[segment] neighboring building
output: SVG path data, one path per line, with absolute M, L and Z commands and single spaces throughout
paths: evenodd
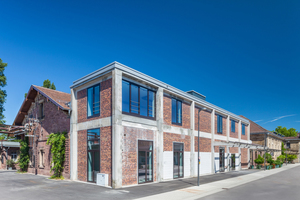
M 294 160 L 295 163 L 299 163 L 300 161 L 300 138 L 298 133 L 298 137 L 284 137 L 285 141 L 285 143 L 286 153 L 289 154 L 297 155 L 297 159 Z
M 20 126 L 26 126 L 26 124 L 31 123 L 35 120 L 37 125 L 28 133 L 17 135 L 20 139 L 24 139 L 24 136 L 29 137 L 30 155 L 30 162 L 28 172 L 38 174 L 50 176 L 51 158 L 50 146 L 46 145 L 47 137 L 49 134 L 58 132 L 67 131 L 68 134 L 66 140 L 66 156 L 63 175 L 66 179 L 70 177 L 69 160 L 69 153 L 70 145 L 69 147 L 70 120 L 69 113 L 70 109 L 68 106 L 71 96 L 70 94 L 38 86 L 32 85 L 14 121 L 13 125 Z
M 207 108 L 200 111 L 200 141 L 201 161 L 200 174 L 208 174 L 231 170 L 238 170 L 242 168 L 248 168 L 249 162 L 249 147 L 251 147 L 249 121 L 241 117 L 205 101 L 205 97 L 195 91 L 185 92 L 119 63 L 114 62 L 73 82 L 71 89 L 71 103 L 72 107 L 71 122 L 71 179 L 90 182 L 96 182 L 97 173 L 107 174 L 108 180 L 107 185 L 114 188 L 150 182 L 157 182 L 179 178 L 193 177 L 197 175 L 197 166 L 198 160 L 197 151 L 198 109 Z
M 19 157 L 20 143 L 18 142 L 4 141 L 0 141 L 0 169 L 7 169 L 6 161 L 9 159 L 9 160 L 13 160 L 13 161 L 17 162 Z M 15 167 L 18 168 L 17 164 L 16 163 Z
M 243 116 L 240 116 L 246 119 L 250 122 L 250 139 L 254 145 L 255 144 L 265 146 L 268 151 L 272 156 L 275 161 L 280 154 L 281 156 L 281 152 L 282 142 L 284 142 L 284 136 L 276 133 L 277 132 L 272 132 L 262 127 L 256 123 L 247 118 Z M 262 157 L 264 153 L 265 152 L 261 151 L 250 150 L 250 162 L 253 166 L 254 165 L 254 161 L 257 157 L 259 153 Z

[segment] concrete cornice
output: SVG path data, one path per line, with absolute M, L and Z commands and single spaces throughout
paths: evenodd
M 239 116 L 219 107 L 208 102 L 204 100 L 198 98 L 181 90 L 174 87 L 156 79 L 140 72 L 127 66 L 122 64 L 115 61 L 116 62 L 114 62 L 99 69 L 73 82 L 73 85 L 70 86 L 71 89 L 75 88 L 86 83 L 104 75 L 110 72 L 115 69 L 117 69 L 135 78 L 143 81 L 153 85 L 157 87 L 160 87 L 174 94 L 186 99 L 190 101 L 194 101 L 196 103 L 208 108 L 209 109 L 214 109 L 218 112 L 225 115 L 230 115 L 232 119 L 233 118 L 237 120 L 241 120 L 244 123 L 249 124 L 251 123 L 247 120 Z

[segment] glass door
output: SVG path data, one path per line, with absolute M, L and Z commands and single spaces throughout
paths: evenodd
M 138 182 L 139 184 L 149 182 L 153 182 L 153 142 L 151 141 L 147 141 L 139 140 L 138 143 Z
M 87 181 L 90 182 L 96 182 L 97 174 L 98 173 L 100 172 L 100 129 L 91 129 L 93 130 L 88 130 L 87 135 L 87 157 L 88 155 L 87 164 Z
M 184 147 L 183 143 L 174 143 L 173 146 L 173 158 L 174 162 L 173 167 L 173 178 L 182 178 L 184 175 L 183 171 L 184 169 Z
M 231 166 L 232 170 L 235 170 L 235 154 L 231 154 Z
M 221 147 L 220 146 L 219 153 L 219 166 L 220 172 L 224 172 L 225 170 L 225 149 Z

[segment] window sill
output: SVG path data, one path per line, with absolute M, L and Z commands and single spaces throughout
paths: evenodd
M 39 169 L 44 169 L 46 167 L 44 166 L 39 166 Z
M 172 125 L 175 125 L 182 126 L 182 123 L 173 123 L 172 121 Z
M 125 114 L 131 116 L 142 118 L 152 120 L 156 120 L 156 118 L 154 117 L 150 117 L 137 114 L 131 113 L 126 112 L 122 111 L 122 114 Z

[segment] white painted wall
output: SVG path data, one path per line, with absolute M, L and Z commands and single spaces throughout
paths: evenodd
M 214 167 L 215 171 L 213 173 L 219 172 L 219 164 L 220 166 L 219 161 L 219 153 L 214 153 L 214 159 L 215 157 L 214 162 L 215 167 L 214 165 Z
M 201 160 L 200 165 L 200 175 L 211 174 L 211 153 L 209 152 L 200 152 L 200 156 Z M 195 171 L 194 176 L 197 176 L 198 170 L 197 172 L 198 168 L 197 170 L 198 164 L 198 156 L 196 151 L 195 153 L 195 163 L 194 161 L 195 165 L 194 168 L 195 168 L 194 173 Z
M 169 179 L 173 179 L 173 151 L 164 151 L 163 154 L 163 179 L 165 180 Z
M 236 167 L 235 165 L 235 170 L 240 170 L 239 167 L 240 160 L 239 155 L 237 152 L 235 155 L 235 163 Z
M 184 177 L 190 177 L 190 152 L 184 152 Z

